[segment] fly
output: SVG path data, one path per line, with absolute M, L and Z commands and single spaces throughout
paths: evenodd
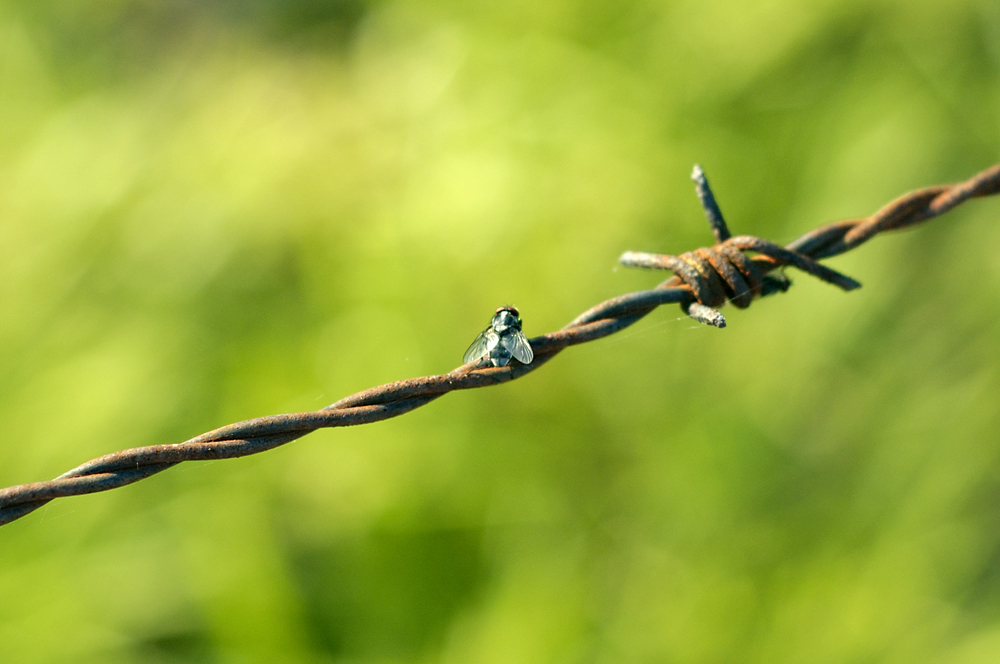
M 486 357 L 495 367 L 506 366 L 512 357 L 522 364 L 530 364 L 533 359 L 533 351 L 522 330 L 522 324 L 517 308 L 506 306 L 497 309 L 489 327 L 479 334 L 462 357 L 465 364 Z

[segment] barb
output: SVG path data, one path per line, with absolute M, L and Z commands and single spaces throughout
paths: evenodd
M 0 525 L 16 520 L 56 498 L 99 492 L 137 482 L 184 461 L 233 458 L 258 453 L 283 445 L 321 428 L 360 425 L 402 415 L 452 391 L 484 387 L 514 380 L 540 367 L 565 348 L 605 337 L 632 325 L 659 306 L 675 302 L 695 319 L 720 328 L 726 325 L 721 313 L 713 309 L 729 301 L 740 308 L 748 306 L 754 298 L 788 290 L 790 283 L 782 276 L 767 273 L 788 264 L 849 291 L 860 284 L 816 261 L 854 249 L 881 232 L 917 224 L 947 212 L 968 199 L 1000 193 L 1000 163 L 962 183 L 931 187 L 911 192 L 886 205 L 871 217 L 835 222 L 811 231 L 784 247 L 750 236 L 731 237 L 702 170 L 697 166 L 692 176 L 718 244 L 677 256 L 627 252 L 620 260 L 627 265 L 672 270 L 677 274 L 651 290 L 638 291 L 607 300 L 583 313 L 560 330 L 530 339 L 535 361 L 528 365 L 515 363 L 502 367 L 485 366 L 484 359 L 465 364 L 448 373 L 390 383 L 354 394 L 318 411 L 269 416 L 231 424 L 180 443 L 130 449 L 99 457 L 48 481 L 19 485 L 0 490 Z M 746 250 L 757 254 L 748 258 Z
M 696 184 L 696 193 L 703 207 L 708 222 L 718 243 L 722 243 L 729 239 L 731 235 L 717 203 L 711 190 L 706 176 L 701 166 L 696 164 L 692 170 L 691 178 Z

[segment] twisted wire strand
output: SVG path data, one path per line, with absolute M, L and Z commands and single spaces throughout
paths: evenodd
M 449 373 L 392 382 L 351 395 L 317 411 L 268 416 L 227 425 L 178 444 L 155 445 L 124 450 L 93 459 L 51 480 L 0 488 L 0 526 L 15 521 L 56 498 L 99 492 L 137 482 L 185 461 L 234 458 L 259 453 L 288 443 L 321 428 L 361 425 L 402 415 L 453 391 L 485 387 L 511 381 L 537 369 L 567 347 L 600 339 L 630 326 L 661 305 L 677 302 L 693 318 L 723 328 L 725 321 L 715 308 L 729 301 L 743 309 L 756 298 L 787 290 L 789 281 L 767 273 L 788 264 L 848 291 L 861 284 L 817 262 L 856 248 L 880 232 L 910 226 L 943 214 L 969 199 L 1000 193 L 1000 163 L 961 183 L 924 188 L 901 196 L 870 217 L 830 223 L 815 229 L 783 247 L 752 236 L 731 236 L 702 170 L 697 166 L 692 176 L 718 244 L 676 256 L 627 251 L 619 260 L 626 265 L 675 271 L 675 275 L 654 288 L 613 298 L 590 308 L 560 330 L 530 339 L 535 359 L 530 365 L 487 366 L 483 359 L 460 366 Z

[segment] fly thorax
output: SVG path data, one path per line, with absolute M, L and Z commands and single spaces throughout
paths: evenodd
M 520 319 L 507 310 L 504 310 L 499 312 L 493 317 L 492 324 L 493 329 L 502 334 L 510 328 L 516 329 L 520 329 Z

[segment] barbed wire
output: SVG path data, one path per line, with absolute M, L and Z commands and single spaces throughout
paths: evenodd
M 715 308 L 728 301 L 744 309 L 756 298 L 787 290 L 791 283 L 781 275 L 768 274 L 781 266 L 793 266 L 848 291 L 861 284 L 817 262 L 856 248 L 880 232 L 907 227 L 943 214 L 969 199 L 1000 193 L 1000 163 L 963 182 L 920 189 L 897 198 L 870 217 L 835 222 L 816 228 L 783 247 L 753 236 L 731 236 L 702 169 L 696 165 L 692 176 L 717 244 L 676 256 L 626 251 L 619 259 L 626 266 L 671 270 L 676 274 L 654 288 L 612 298 L 589 309 L 560 330 L 530 339 L 535 359 L 528 365 L 514 363 L 501 367 L 488 366 L 486 357 L 463 365 L 448 373 L 389 383 L 354 394 L 318 411 L 268 416 L 227 425 L 181 443 L 132 448 L 103 456 L 78 466 L 52 480 L 19 485 L 0 490 L 0 526 L 16 520 L 57 498 L 99 492 L 137 482 L 185 461 L 234 458 L 259 453 L 293 441 L 321 428 L 361 425 L 402 415 L 450 392 L 506 383 L 537 369 L 567 347 L 600 339 L 630 326 L 661 305 L 677 302 L 690 317 L 715 327 L 725 327 L 725 317 Z

